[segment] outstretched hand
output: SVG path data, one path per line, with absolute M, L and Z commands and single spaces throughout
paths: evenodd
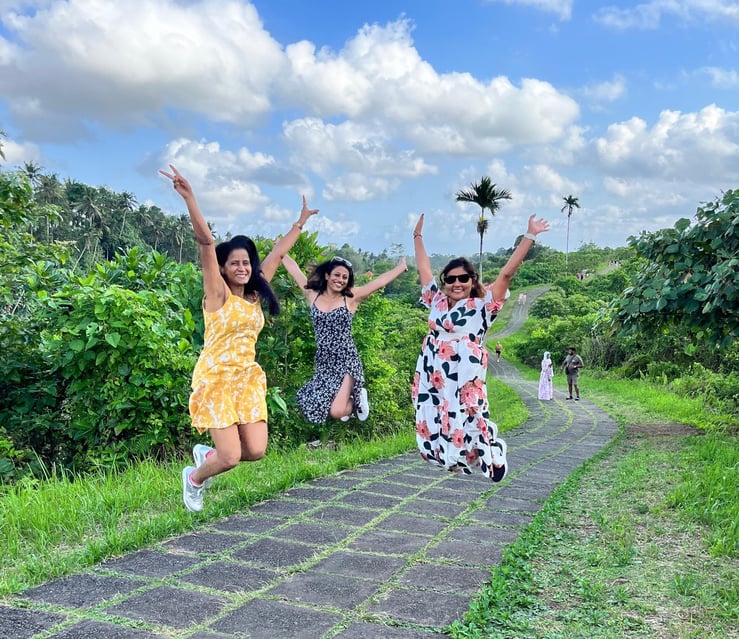
M 404 270 L 404 271 L 408 271 L 408 267 L 407 267 L 405 255 L 399 259 L 397 266 L 402 266 Z
M 307 203 L 305 196 L 303 194 L 302 199 L 302 207 L 300 215 L 300 224 L 304 224 L 311 216 L 316 215 L 319 211 L 319 209 L 309 209 Z
M 537 235 L 544 232 L 550 230 L 550 226 L 549 222 L 540 217 L 539 220 L 535 220 L 535 214 L 532 214 L 528 221 L 528 227 L 527 232 Z
M 413 232 L 414 238 L 418 235 L 421 235 L 422 233 L 424 221 L 424 213 L 421 213 Z
M 192 188 L 188 180 L 184 178 L 174 166 L 170 163 L 172 174 L 160 169 L 160 173 L 171 180 L 172 180 L 174 189 L 185 199 L 189 197 L 193 196 Z

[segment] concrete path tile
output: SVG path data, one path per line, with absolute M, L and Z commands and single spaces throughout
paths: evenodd
M 105 612 L 111 615 L 143 620 L 151 623 L 178 629 L 184 629 L 196 624 L 200 624 L 209 618 L 218 615 L 224 608 L 227 600 L 195 591 L 165 586 L 161 586 L 133 596 L 123 602 L 106 608 Z
M 258 568 L 231 561 L 217 561 L 205 565 L 189 573 L 178 577 L 181 582 L 209 588 L 216 591 L 243 593 L 260 590 L 281 577 L 281 573 L 264 568 Z
M 368 612 L 372 614 L 381 613 L 394 620 L 408 622 L 425 626 L 441 628 L 450 624 L 454 621 L 462 618 L 469 608 L 469 597 L 464 595 L 404 589 L 395 589 L 386 594 L 380 601 L 369 606 Z
M 432 639 L 445 636 L 440 633 L 432 633 L 399 627 L 387 626 L 379 624 L 363 623 L 358 623 L 352 625 L 335 636 L 335 639 Z
M 141 587 L 143 582 L 126 578 L 89 574 L 80 574 L 56 580 L 24 592 L 23 597 L 30 600 L 70 608 L 90 608 L 106 601 L 113 599 L 119 595 L 131 592 Z
M 377 581 L 359 579 L 343 575 L 309 571 L 291 577 L 267 591 L 266 595 L 278 597 L 283 600 L 298 603 L 307 603 L 349 611 L 354 610 L 361 603 L 376 593 L 380 585 Z
M 100 564 L 100 569 L 120 574 L 136 575 L 149 578 L 163 578 L 180 572 L 196 565 L 201 561 L 197 558 L 172 553 L 145 549 L 116 559 L 106 561 Z
M 260 599 L 254 599 L 235 610 L 212 625 L 213 630 L 232 636 L 247 637 L 251 639 L 320 639 L 328 630 L 341 621 L 342 615 L 313 610 L 285 603 Z
M 57 625 L 65 619 L 63 615 L 6 606 L 0 606 L 0 626 L 8 638 L 12 637 L 15 639 L 28 639 Z
M 146 631 L 123 627 L 104 622 L 88 621 L 83 621 L 63 630 L 48 639 L 158 639 L 164 636 Z M 7 635 L 8 639 L 16 637 L 13 635 Z

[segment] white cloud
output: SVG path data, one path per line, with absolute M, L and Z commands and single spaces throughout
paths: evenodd
M 626 83 L 623 75 L 616 75 L 612 80 L 588 85 L 584 87 L 581 92 L 584 97 L 590 101 L 598 103 L 608 102 L 612 102 L 624 96 L 626 92 Z
M 739 88 L 739 72 L 733 69 L 729 70 L 716 67 L 704 67 L 698 71 L 708 76 L 710 80 L 711 84 L 714 88 L 729 90 Z
M 171 142 L 161 151 L 160 158 L 161 166 L 166 167 L 171 163 L 190 182 L 206 218 L 215 222 L 220 233 L 231 229 L 237 215 L 254 212 L 263 209 L 269 202 L 269 198 L 262 193 L 258 185 L 249 179 L 250 171 L 254 171 L 271 159 L 259 154 L 254 155 L 243 149 L 236 153 L 222 150 L 217 142 L 194 141 L 181 138 Z
M 633 7 L 625 8 L 614 6 L 609 6 L 599 9 L 595 14 L 594 19 L 605 26 L 617 29 L 633 29 L 652 30 L 658 28 L 664 16 L 673 16 L 684 21 L 720 21 L 728 23 L 734 22 L 739 23 L 739 4 L 730 0 L 651 0 Z
M 644 176 L 657 176 L 663 179 L 698 182 L 707 184 L 735 180 L 739 166 L 739 112 L 728 112 L 714 105 L 710 105 L 695 113 L 686 113 L 664 110 L 651 130 L 643 119 L 636 117 L 624 122 L 614 124 L 609 127 L 606 136 L 595 139 L 595 147 L 602 166 L 614 177 Z
M 27 162 L 31 162 L 37 164 L 41 164 L 43 160 L 43 156 L 41 151 L 38 146 L 32 143 L 19 143 L 12 140 L 5 139 L 0 141 L 5 158 L 4 163 L 0 158 L 0 163 L 8 167 L 20 167 Z
M 349 173 L 331 181 L 327 182 L 322 194 L 324 198 L 330 201 L 340 200 L 359 201 L 369 201 L 383 198 L 399 188 L 401 183 L 398 179 L 377 178 L 358 173 Z
M 574 0 L 485 0 L 491 3 L 496 2 L 508 4 L 515 4 L 529 6 L 547 12 L 554 13 L 562 20 L 569 20 L 571 16 Z
M 386 133 L 404 137 L 422 152 L 468 154 L 500 152 L 515 145 L 556 139 L 579 114 L 577 104 L 550 84 L 536 79 L 524 79 L 518 88 L 502 75 L 484 83 L 467 73 L 438 74 L 431 65 L 421 59 L 411 40 L 411 22 L 400 20 L 383 27 L 377 25 L 365 26 L 337 54 L 325 48 L 317 52 L 311 43 L 303 42 L 288 46 L 286 52 L 292 71 L 283 78 L 280 89 L 285 98 L 301 104 L 323 118 L 347 116 L 358 122 L 382 122 Z
M 412 177 L 436 173 L 436 168 L 428 164 L 411 150 L 400 150 L 393 148 L 393 143 L 384 131 L 381 122 L 366 125 L 347 121 L 340 124 L 328 124 L 316 118 L 304 118 L 283 124 L 283 135 L 291 147 L 292 161 L 297 166 L 304 166 L 322 176 L 329 177 L 335 167 L 339 167 L 351 173 L 363 173 L 376 176 L 389 175 L 404 177 Z
M 279 45 L 264 30 L 254 6 L 232 0 L 215 0 L 184 5 L 170 0 L 137 2 L 135 9 L 129 4 L 81 0 L 52 3 L 30 15 L 10 14 L 3 19 L 7 30 L 22 45 L 0 49 L 0 92 L 8 102 L 17 122 L 32 140 L 40 121 L 52 114 L 72 120 L 81 118 L 118 125 L 141 125 L 150 121 L 150 113 L 172 108 L 208 114 L 215 121 L 249 123 L 268 112 L 271 107 L 269 93 L 273 78 L 281 74 L 284 57 Z M 36 108 L 29 113 L 26 107 L 30 101 Z

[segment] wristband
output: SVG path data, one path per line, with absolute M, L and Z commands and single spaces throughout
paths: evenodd
M 523 234 L 523 237 L 532 241 L 533 242 L 537 241 L 536 240 L 536 235 L 535 235 L 531 233 L 527 232 Z

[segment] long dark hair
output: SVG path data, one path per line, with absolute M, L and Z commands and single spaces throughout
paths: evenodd
M 326 291 L 328 285 L 326 276 L 330 274 L 335 268 L 340 267 L 346 268 L 349 272 L 349 276 L 345 287 L 342 291 L 343 296 L 352 298 L 354 296 L 351 290 L 354 285 L 354 276 L 352 264 L 347 259 L 336 256 L 329 260 L 318 264 L 312 271 L 308 277 L 304 288 L 322 293 Z
M 242 235 L 238 235 L 216 246 L 216 255 L 219 266 L 224 267 L 232 251 L 236 249 L 246 249 L 251 266 L 251 272 L 250 277 L 244 288 L 245 293 L 256 293 L 260 300 L 266 301 L 270 315 L 278 315 L 280 311 L 280 303 L 269 283 L 264 277 L 261 268 L 261 263 L 256 246 L 249 237 Z
M 472 288 L 470 293 L 470 297 L 475 298 L 484 297 L 485 292 L 477 271 L 474 265 L 467 259 L 463 257 L 459 257 L 451 260 L 444 268 L 441 273 L 441 284 L 445 282 L 446 276 L 451 270 L 460 267 L 464 269 L 464 271 L 472 277 Z

